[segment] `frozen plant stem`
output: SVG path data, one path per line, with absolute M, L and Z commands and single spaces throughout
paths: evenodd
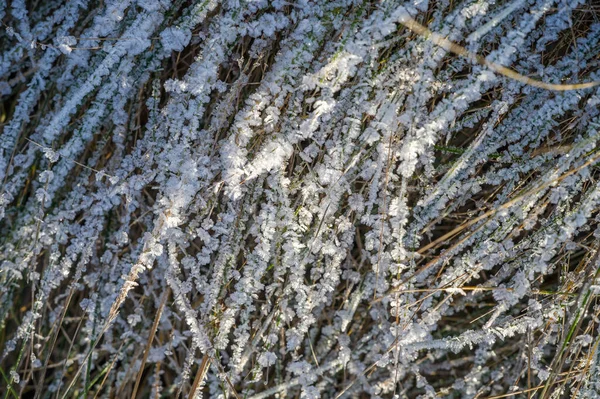
M 0 380 L 0 394 L 6 399 L 34 392 L 35 399 L 80 397 L 303 398 L 393 397 L 460 398 L 559 394 L 575 399 L 599 396 L 597 380 L 600 307 L 595 301 L 600 289 L 594 258 L 600 231 L 600 79 L 598 59 L 600 25 L 596 7 L 582 0 L 441 1 L 399 0 L 264 1 L 179 0 L 25 1 L 0 2 Z

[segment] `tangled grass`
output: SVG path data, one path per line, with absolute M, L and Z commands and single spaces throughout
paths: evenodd
M 5 398 L 504 398 L 600 398 L 599 329 L 600 258 L 599 111 L 600 9 L 593 1 L 567 0 L 366 1 L 358 0 L 107 0 L 96 2 L 88 0 L 0 1 L 0 393 Z

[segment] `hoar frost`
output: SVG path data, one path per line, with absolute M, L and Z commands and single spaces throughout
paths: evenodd
M 598 86 L 571 86 L 599 80 L 600 23 L 593 2 L 544 0 L 516 1 L 333 0 L 329 1 L 199 1 L 129 0 L 24 2 L 0 2 L 0 297 L 0 365 L 7 394 L 68 397 L 73 395 L 212 398 L 497 397 L 508 394 L 589 398 L 600 396 L 598 332 L 600 186 L 598 140 L 600 117 Z

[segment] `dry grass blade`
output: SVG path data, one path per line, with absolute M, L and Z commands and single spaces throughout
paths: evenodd
M 511 69 L 487 60 L 486 58 L 470 52 L 465 48 L 430 30 L 416 21 L 405 13 L 400 19 L 399 22 L 412 31 L 450 52 L 473 60 L 481 65 L 486 66 L 495 72 L 509 78 L 534 87 L 556 91 L 561 91 L 578 90 L 590 88 L 600 85 L 600 81 L 595 81 L 576 84 L 555 84 L 547 83 L 524 76 Z
M 139 386 L 143 373 L 145 364 L 146 364 L 150 351 L 152 343 L 154 339 L 160 320 L 162 313 L 170 293 L 170 289 L 167 289 L 163 294 L 159 307 L 155 315 L 155 318 L 151 329 L 148 338 L 144 352 L 143 358 L 139 368 L 136 380 L 131 396 L 132 399 L 136 397 Z
M 48 350 L 39 379 L 34 397 L 35 399 L 39 398 L 42 394 L 43 390 L 43 383 L 47 370 L 50 359 L 53 352 L 60 332 L 60 328 L 62 324 L 68 308 L 71 302 L 72 297 L 75 289 L 71 288 L 62 311 L 58 319 L 55 324 L 56 328 L 53 332 L 52 336 Z
M 515 392 L 498 395 L 490 396 L 489 396 L 484 399 L 499 399 L 504 398 L 513 397 L 527 393 L 534 393 L 543 388 L 544 388 L 545 385 L 539 385 L 537 386 L 532 388 L 516 391 Z M 573 375 L 565 378 L 554 382 L 553 385 L 569 381 L 571 379 L 577 377 L 577 373 Z
M 565 362 L 567 353 L 573 343 L 573 338 L 583 322 L 584 316 L 590 304 L 592 282 L 596 280 L 600 272 L 599 262 L 600 258 L 600 247 L 595 252 L 591 259 L 587 262 L 585 275 L 586 279 L 583 288 L 579 291 L 579 296 L 569 320 L 569 326 L 568 333 L 564 335 L 558 347 L 558 351 L 550 364 L 551 373 L 546 382 L 540 395 L 540 399 L 545 399 L 550 393 L 548 388 L 554 384 L 554 380 L 561 370 Z
M 117 352 L 113 357 L 113 359 L 108 368 L 94 396 L 94 399 L 96 399 L 100 393 L 103 387 L 107 380 L 109 375 L 118 359 L 118 356 L 121 351 L 123 347 L 122 343 Z
M 438 288 L 408 289 L 393 291 L 390 292 L 384 296 L 376 299 L 371 302 L 371 304 L 377 303 L 382 301 L 386 297 L 392 294 L 396 293 L 400 294 L 415 293 L 419 293 L 452 292 L 461 290 L 464 291 L 472 291 L 476 292 L 480 291 L 484 291 L 505 290 L 509 292 L 513 290 L 511 288 L 489 287 L 481 287 L 463 286 L 461 287 L 442 287 Z
M 188 399 L 194 399 L 197 390 L 203 381 L 209 368 L 210 364 L 210 358 L 206 353 L 202 359 L 201 363 L 197 372 L 188 396 Z
M 61 399 L 66 399 L 70 391 L 74 386 L 79 376 L 82 372 L 88 360 L 104 335 L 118 315 L 121 306 L 127 297 L 128 293 L 133 287 L 137 285 L 136 281 L 137 281 L 139 273 L 144 269 L 141 266 L 136 264 L 131 269 L 129 274 L 122 285 L 119 294 L 113 303 L 103 327 L 93 342 L 83 359 L 80 366 L 72 378 Z
M 422 247 L 417 251 L 419 254 L 423 254 L 428 250 L 444 242 L 458 234 L 462 231 L 495 214 L 500 211 L 508 209 L 520 201 L 540 191 L 549 187 L 582 170 L 600 160 L 600 152 L 595 153 L 597 154 L 583 164 L 566 172 L 557 178 L 541 184 L 517 196 L 511 200 L 498 207 L 491 209 L 479 216 L 470 220 Z M 423 269 L 418 272 L 424 271 Z

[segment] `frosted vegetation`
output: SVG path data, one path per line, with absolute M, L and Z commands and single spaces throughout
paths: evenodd
M 286 0 L 0 0 L 0 393 L 7 398 L 501 398 L 591 398 L 600 397 L 600 282 L 600 168 L 600 88 L 588 83 L 600 80 L 600 10 L 597 2 L 576 0 L 438 0 L 434 1 Z

